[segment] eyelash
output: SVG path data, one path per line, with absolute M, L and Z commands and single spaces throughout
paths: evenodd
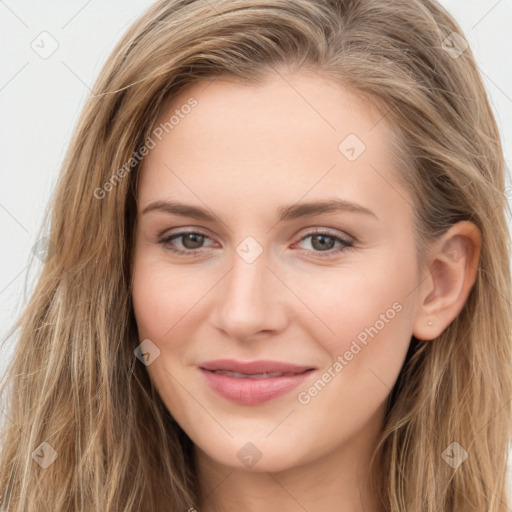
M 342 244 L 342 246 L 336 250 L 323 251 L 316 251 L 306 250 L 307 255 L 314 255 L 315 257 L 326 258 L 335 256 L 349 249 L 353 248 L 353 242 L 336 235 L 331 234 L 328 232 L 316 230 L 308 233 L 300 239 L 298 243 L 303 241 L 308 238 L 315 235 L 321 235 L 329 237 Z M 173 240 L 184 236 L 190 234 L 200 235 L 209 238 L 208 236 L 202 233 L 194 231 L 181 231 L 168 236 L 160 236 L 156 242 L 164 246 Z M 170 246 L 165 248 L 166 250 L 174 254 L 181 255 L 188 257 L 196 257 L 200 255 L 201 249 L 191 250 L 181 250 Z

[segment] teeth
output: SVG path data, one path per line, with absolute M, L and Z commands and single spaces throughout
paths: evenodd
M 224 370 L 214 370 L 213 373 L 221 374 L 237 378 L 263 379 L 266 378 L 287 376 L 296 375 L 292 372 L 285 373 L 279 372 L 273 372 L 257 374 L 245 374 Z

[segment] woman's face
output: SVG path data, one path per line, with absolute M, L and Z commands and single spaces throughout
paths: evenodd
M 218 79 L 210 83 L 197 83 L 181 92 L 157 122 L 168 125 L 155 129 L 142 167 L 138 187 L 138 217 L 134 263 L 133 302 L 146 369 L 166 406 L 203 455 L 226 466 L 264 471 L 279 471 L 351 449 L 361 450 L 375 440 L 383 423 L 385 402 L 404 362 L 418 306 L 417 284 L 419 280 L 414 241 L 412 199 L 395 178 L 389 150 L 388 126 L 380 113 L 340 87 L 302 73 L 277 75 L 259 87 Z M 264 360 L 275 363 L 249 366 L 242 364 Z

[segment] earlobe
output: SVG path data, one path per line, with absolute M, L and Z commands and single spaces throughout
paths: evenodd
M 430 255 L 427 271 L 428 275 L 423 278 L 418 295 L 417 311 L 414 324 L 413 335 L 420 340 L 431 340 L 436 338 L 445 330 L 461 311 L 468 297 L 476 278 L 481 246 L 481 234 L 479 228 L 473 223 L 466 221 L 461 221 L 450 228 L 440 240 L 436 242 Z

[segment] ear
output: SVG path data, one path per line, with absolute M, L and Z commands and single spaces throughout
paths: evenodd
M 416 315 L 414 323 L 413 334 L 418 340 L 432 340 L 439 336 L 450 324 L 463 308 L 476 277 L 481 247 L 481 234 L 479 228 L 473 223 L 466 221 L 461 221 L 450 228 L 434 245 L 428 257 L 426 267 L 427 277 L 423 278 L 419 289 Z

